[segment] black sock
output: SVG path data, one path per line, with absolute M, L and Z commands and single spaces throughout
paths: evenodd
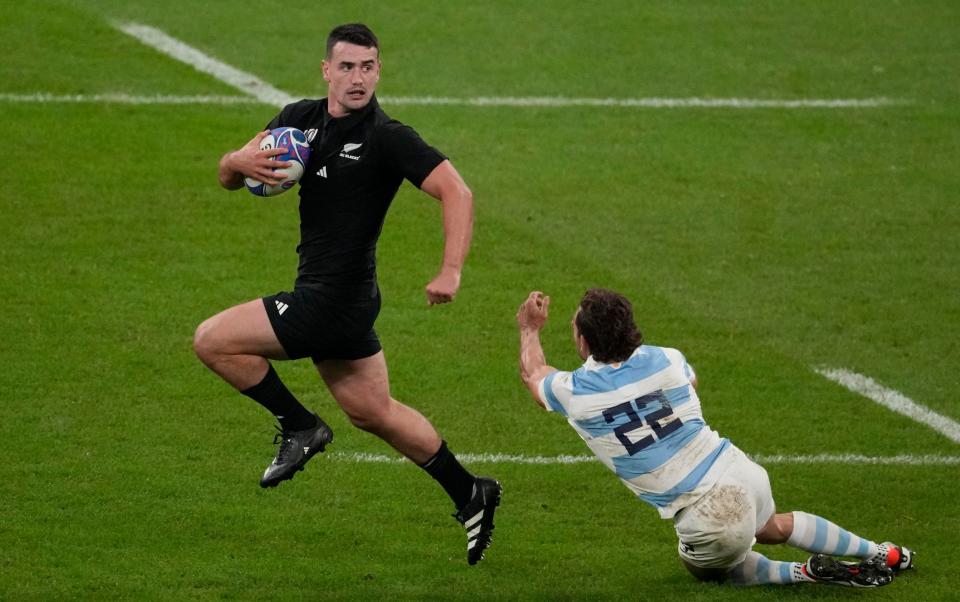
M 440 448 L 434 456 L 421 466 L 430 475 L 442 486 L 453 501 L 458 510 L 462 509 L 472 498 L 475 480 L 474 476 L 463 467 L 449 449 L 445 441 L 442 441 Z
M 283 430 L 295 431 L 308 429 L 316 425 L 316 417 L 296 399 L 279 378 L 272 365 L 269 365 L 269 369 L 261 382 L 241 392 L 257 402 L 271 412 L 279 421 Z

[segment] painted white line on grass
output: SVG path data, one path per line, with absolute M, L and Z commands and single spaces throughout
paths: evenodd
M 135 23 L 113 23 L 116 28 L 149 46 L 169 56 L 187 64 L 267 104 L 282 107 L 297 99 L 261 80 L 254 75 L 237 69 L 210 56 L 170 36 L 159 29 Z
M 861 464 L 884 465 L 960 465 L 960 456 L 920 455 L 870 456 L 855 454 L 779 455 L 750 455 L 752 459 L 761 465 L 778 464 Z M 467 463 L 520 464 L 545 465 L 565 465 L 587 463 L 599 461 L 593 455 L 530 456 L 506 454 L 458 454 L 458 459 Z M 380 463 L 401 464 L 409 461 L 401 457 L 379 454 L 334 452 L 329 454 L 330 459 L 360 463 Z
M 581 98 L 559 97 L 472 97 L 466 98 L 425 96 L 427 97 L 385 97 L 380 100 L 386 105 L 439 105 L 493 107 L 610 107 L 637 108 L 724 108 L 747 109 L 776 108 L 798 109 L 803 108 L 874 108 L 902 104 L 906 101 L 883 98 L 849 99 L 761 99 L 739 98 Z
M 857 454 L 819 454 L 815 455 L 750 455 L 754 461 L 762 465 L 773 464 L 861 464 L 884 465 L 960 465 L 960 456 L 922 455 L 868 456 Z
M 591 455 L 528 456 L 507 454 L 474 454 L 465 453 L 457 455 L 458 459 L 464 462 L 471 463 L 529 464 L 577 464 L 597 461 L 596 457 Z M 404 463 L 409 461 L 404 458 L 397 456 L 390 456 L 381 454 L 333 452 L 328 456 L 333 459 L 361 463 Z
M 670 108 L 870 108 L 904 103 L 881 98 L 856 100 L 824 99 L 791 100 L 664 98 L 575 98 L 553 97 L 479 97 L 469 98 L 429 97 L 384 97 L 379 100 L 384 105 L 428 106 L 433 105 L 476 107 L 575 107 L 588 106 L 605 107 Z M 35 103 L 106 103 L 144 105 L 165 105 L 207 104 L 216 105 L 258 104 L 273 105 L 277 103 L 249 96 L 200 95 L 196 96 L 158 95 L 149 96 L 119 93 L 60 95 L 45 93 L 21 94 L 0 93 L 0 102 Z
M 777 108 L 796 109 L 819 108 L 837 109 L 850 108 L 874 108 L 907 103 L 908 101 L 884 98 L 846 99 L 761 99 L 739 98 L 580 98 L 558 97 L 504 97 L 496 96 L 472 97 L 399 96 L 380 98 L 384 105 L 430 105 L 489 107 L 613 107 L 636 108 L 724 108 L 747 109 Z M 154 48 L 250 95 L 264 103 L 281 107 L 297 99 L 293 96 L 271 86 L 255 76 L 232 67 L 194 48 L 156 28 L 135 23 L 114 23 L 115 27 Z
M 86 103 L 109 104 L 158 105 L 176 105 L 199 104 L 225 105 L 246 104 L 258 104 L 262 101 L 246 96 L 218 96 L 214 95 L 196 96 L 158 95 L 147 96 L 116 93 L 85 95 L 56 95 L 44 93 L 24 94 L 6 94 L 0 93 L 0 102 L 31 103 Z
M 960 444 L 960 424 L 952 419 L 935 412 L 907 397 L 898 391 L 884 387 L 871 378 L 845 369 L 825 368 L 815 368 L 816 372 L 854 392 L 866 397 L 887 408 L 928 426 L 955 442 Z

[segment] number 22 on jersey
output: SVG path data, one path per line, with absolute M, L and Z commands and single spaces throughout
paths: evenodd
M 614 423 L 619 415 L 625 415 L 629 420 L 613 429 L 616 436 L 626 449 L 629 455 L 634 455 L 650 446 L 678 429 L 682 424 L 681 420 L 673 415 L 673 409 L 662 390 L 616 405 L 601 412 L 607 424 Z M 646 426 L 650 427 L 651 433 L 634 442 L 628 437 L 628 433 Z M 640 416 L 650 406 L 659 402 L 660 408 Z

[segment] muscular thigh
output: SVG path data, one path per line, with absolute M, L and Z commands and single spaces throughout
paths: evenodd
M 354 360 L 337 359 L 316 361 L 315 364 L 329 390 L 343 410 L 350 416 L 365 415 L 381 410 L 389 405 L 390 397 L 387 368 L 383 352 L 380 351 L 368 357 Z
M 209 318 L 199 326 L 197 335 L 203 342 L 225 355 L 255 355 L 276 359 L 286 359 L 287 357 L 274 332 L 261 299 L 256 299 L 227 309 Z

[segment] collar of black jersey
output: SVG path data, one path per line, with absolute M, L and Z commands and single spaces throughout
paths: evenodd
M 343 117 L 339 118 L 333 117 L 329 112 L 329 98 L 325 99 L 326 103 L 324 107 L 323 120 L 323 126 L 325 130 L 329 126 L 331 122 L 335 122 L 337 126 L 341 131 L 345 131 L 351 128 L 380 106 L 374 93 L 367 105 L 358 111 L 354 111 Z

